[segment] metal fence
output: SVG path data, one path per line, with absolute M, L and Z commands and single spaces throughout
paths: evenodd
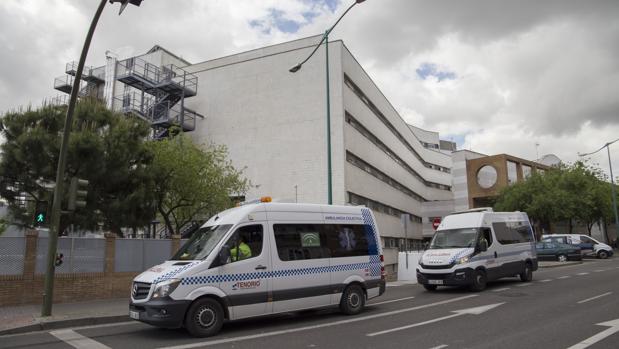
M 171 256 L 172 241 L 168 239 L 116 239 L 115 244 L 115 272 L 127 272 L 142 271 L 169 259 Z
M 0 275 L 21 275 L 23 271 L 25 252 L 25 237 L 2 237 L 0 240 Z
M 61 266 L 56 267 L 56 273 L 74 273 L 103 272 L 105 264 L 105 239 L 99 238 L 81 238 L 61 237 L 58 240 L 57 254 L 63 254 L 63 262 Z M 37 274 L 44 274 L 46 269 L 47 261 L 48 238 L 37 238 L 37 250 L 35 272 Z

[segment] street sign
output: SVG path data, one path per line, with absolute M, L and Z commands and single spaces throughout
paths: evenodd
M 441 218 L 437 217 L 433 219 L 432 226 L 435 231 L 439 226 L 441 222 Z

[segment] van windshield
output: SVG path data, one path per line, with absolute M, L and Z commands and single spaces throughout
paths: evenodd
M 471 248 L 476 246 L 479 232 L 479 228 L 463 228 L 461 229 L 456 229 L 440 230 L 435 233 L 430 245 L 428 249 L 464 248 Z
M 215 225 L 217 226 L 212 226 L 200 228 L 180 249 L 172 258 L 171 260 L 200 260 L 207 257 L 232 226 L 233 225 Z

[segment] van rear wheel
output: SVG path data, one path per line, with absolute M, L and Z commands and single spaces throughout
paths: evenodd
M 360 285 L 355 284 L 347 286 L 342 295 L 340 303 L 340 310 L 345 314 L 350 315 L 354 315 L 358 314 L 362 311 L 365 304 L 365 294 L 363 290 Z
M 224 317 L 224 312 L 220 303 L 212 298 L 203 298 L 194 302 L 189 308 L 185 317 L 185 327 L 192 336 L 197 337 L 207 337 L 212 336 L 218 333 L 223 325 Z

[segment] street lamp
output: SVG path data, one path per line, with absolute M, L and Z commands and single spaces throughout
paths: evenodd
M 618 242 L 619 240 L 619 217 L 617 209 L 616 194 L 614 180 L 611 160 L 609 146 L 615 142 L 619 141 L 619 139 L 607 143 L 596 151 L 590 153 L 582 154 L 578 153 L 578 155 L 582 157 L 594 154 L 600 151 L 604 148 L 608 149 L 607 150 L 609 165 L 611 185 L 611 191 L 613 206 L 613 210 L 615 219 L 616 231 Z
M 366 1 L 364 0 L 356 0 L 338 19 L 333 26 L 326 30 L 320 42 L 316 45 L 314 49 L 306 59 L 289 69 L 289 72 L 294 73 L 298 72 L 301 68 L 303 64 L 307 62 L 314 54 L 324 41 L 325 42 L 326 62 L 326 104 L 327 112 L 326 116 L 327 128 L 327 159 L 328 199 L 328 204 L 333 204 L 332 195 L 332 172 L 331 149 L 331 144 L 330 99 L 329 57 L 328 48 L 329 41 L 328 37 L 331 32 L 344 16 L 356 5 Z
M 85 61 L 93 34 L 99 19 L 107 2 L 111 3 L 120 2 L 121 6 L 119 16 L 129 3 L 134 5 L 139 6 L 142 0 L 101 0 L 92 21 L 84 43 L 73 84 L 65 120 L 60 149 L 53 200 L 48 249 L 47 264 L 44 286 L 44 298 L 42 308 L 42 316 L 50 316 L 51 314 L 53 299 L 53 290 L 55 267 L 55 262 L 58 238 L 64 182 L 69 135 L 70 135 L 74 111 Z

